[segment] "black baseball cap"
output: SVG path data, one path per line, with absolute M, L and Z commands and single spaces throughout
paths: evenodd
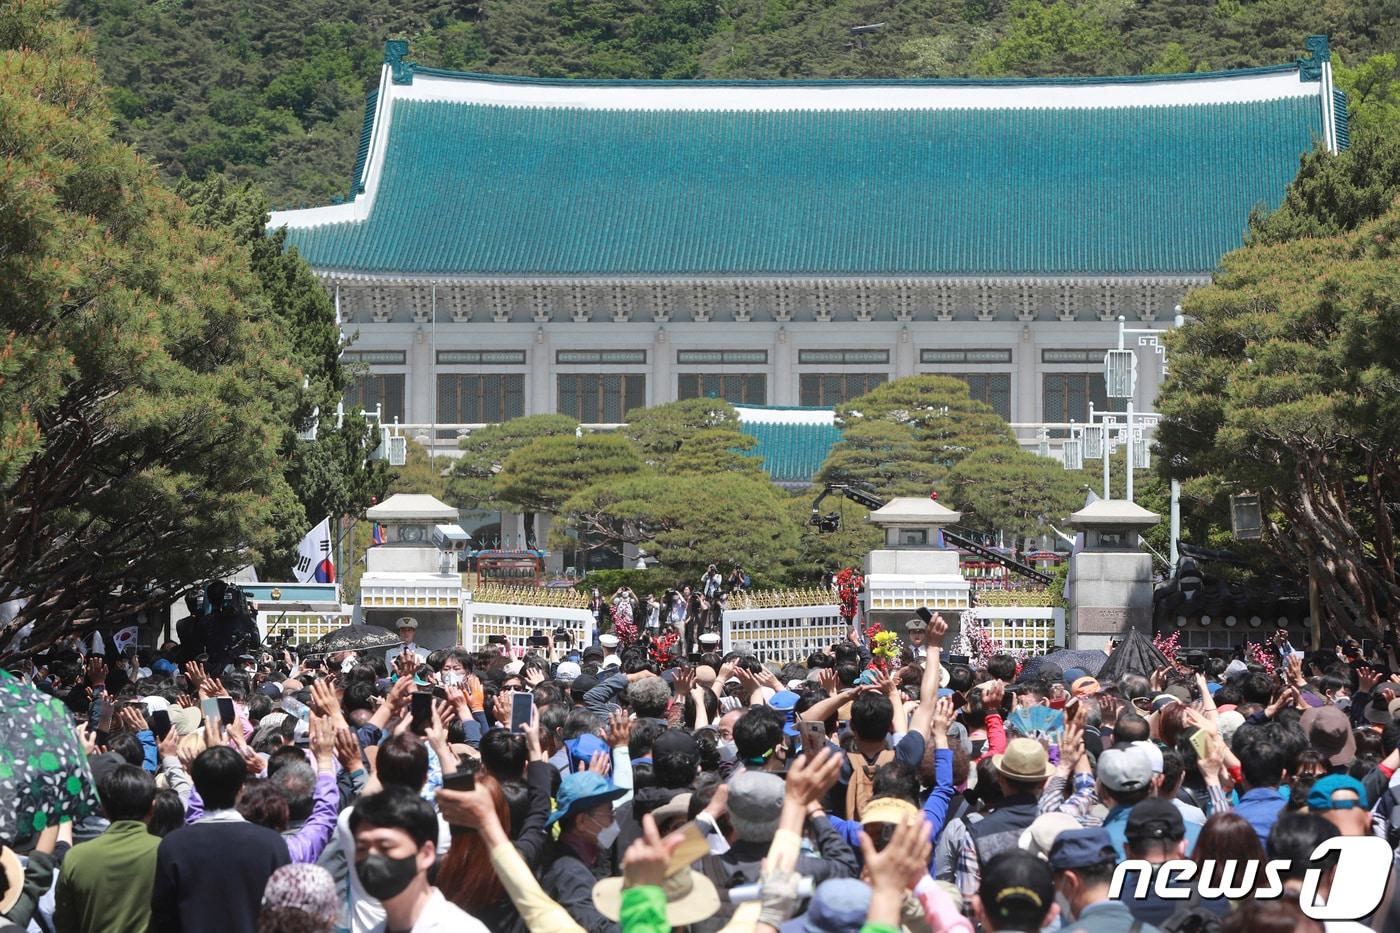
M 1178 841 L 1185 837 L 1185 825 L 1181 814 L 1171 802 L 1160 798 L 1149 797 L 1134 806 L 1129 814 L 1125 834 L 1128 839 L 1162 839 Z
M 570 686 L 571 693 L 575 700 L 581 701 L 585 694 L 599 683 L 598 679 L 595 675 L 585 672 L 578 675 L 572 682 Z
M 1038 930 L 1054 901 L 1053 875 L 1049 862 L 1024 850 L 1011 849 L 994 856 L 983 869 L 978 893 L 984 910 L 998 929 Z

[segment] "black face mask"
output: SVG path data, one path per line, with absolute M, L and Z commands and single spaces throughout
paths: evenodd
M 391 899 L 405 890 L 418 873 L 416 853 L 399 859 L 394 859 L 372 852 L 355 866 L 357 876 L 366 893 L 380 901 Z

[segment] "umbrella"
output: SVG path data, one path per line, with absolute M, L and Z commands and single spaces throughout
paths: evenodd
M 92 774 L 66 708 L 60 701 L 0 669 L 0 798 L 7 802 L 0 810 L 0 841 L 11 844 L 30 837 L 61 818 L 79 820 L 97 812 L 98 804 Z
M 1149 677 L 1155 670 L 1170 665 L 1169 661 L 1141 630 L 1131 626 L 1126 634 L 1100 669 L 1097 678 L 1103 683 L 1114 681 L 1127 674 L 1137 674 Z
M 1059 649 L 1046 655 L 1033 657 L 1026 660 L 1018 680 L 1024 681 L 1036 678 L 1041 667 L 1047 663 L 1057 665 L 1062 672 L 1074 668 L 1079 668 L 1092 676 L 1097 676 L 1108 657 L 1102 650 Z
M 351 624 L 338 629 L 324 636 L 300 653 L 305 656 L 329 654 L 346 651 L 365 651 L 390 648 L 400 644 L 400 639 L 396 634 L 380 626 L 363 624 Z

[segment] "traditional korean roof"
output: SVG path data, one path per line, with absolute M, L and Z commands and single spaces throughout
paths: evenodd
M 757 443 L 749 454 L 762 459 L 764 469 L 775 483 L 792 485 L 810 483 L 833 447 L 841 439 L 841 432 L 834 426 L 834 410 L 819 408 L 795 408 L 756 406 L 735 406 L 740 418 L 739 430 L 755 439 Z
M 1223 254 L 1241 244 L 1251 209 L 1278 205 L 1302 155 L 1319 145 L 1334 149 L 1346 143 L 1345 97 L 1332 89 L 1326 39 L 1313 37 L 1309 57 L 1291 65 L 1191 75 L 1039 80 L 605 81 L 540 79 L 446 72 L 408 63 L 406 42 L 388 42 L 379 88 L 369 98 L 349 203 L 274 213 L 272 220 L 318 271 L 437 279 L 698 276 L 1080 276 L 1208 274 Z

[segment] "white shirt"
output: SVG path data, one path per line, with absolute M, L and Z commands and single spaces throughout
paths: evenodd
M 394 662 L 406 649 L 410 648 L 421 664 L 426 661 L 429 654 L 427 649 L 419 647 L 415 644 L 411 645 L 401 644 L 400 645 L 389 649 L 386 653 L 385 657 L 386 665 L 392 667 Z
M 438 888 L 432 887 L 430 899 L 411 929 L 411 933 L 459 933 L 463 931 L 470 933 L 491 933 L 484 924 L 446 899 Z M 386 923 L 376 928 L 376 933 L 380 933 L 388 927 Z

